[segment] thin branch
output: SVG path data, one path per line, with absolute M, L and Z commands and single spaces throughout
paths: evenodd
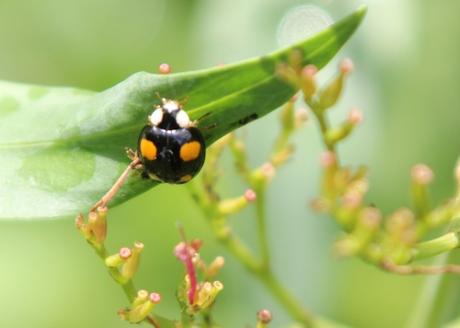
M 398 265 L 393 263 L 389 261 L 385 261 L 380 265 L 383 269 L 394 273 L 402 275 L 429 274 L 443 274 L 445 273 L 460 274 L 460 265 L 449 264 L 442 266 L 422 266 L 402 265 Z

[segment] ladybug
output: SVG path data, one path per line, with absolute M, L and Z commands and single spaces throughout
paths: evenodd
M 175 184 L 181 184 L 189 181 L 199 172 L 203 165 L 205 158 L 206 149 L 204 139 L 200 130 L 196 127 L 178 101 L 163 98 L 158 106 L 148 118 L 148 123 L 142 130 L 139 136 L 138 143 L 138 157 L 144 168 L 143 176 L 149 178 L 163 182 Z

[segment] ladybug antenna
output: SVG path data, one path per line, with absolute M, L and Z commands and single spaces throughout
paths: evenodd
M 164 105 L 166 103 L 167 99 L 163 97 L 162 98 L 160 94 L 157 90 L 155 93 L 155 94 L 160 101 L 161 99 L 162 104 Z
M 182 108 L 189 100 L 189 96 L 183 96 L 185 97 L 178 101 L 178 102 L 181 106 Z

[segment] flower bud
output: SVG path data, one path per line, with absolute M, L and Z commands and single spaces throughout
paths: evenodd
M 359 109 L 353 108 L 348 114 L 348 120 L 350 123 L 351 124 L 355 126 L 361 123 L 363 119 L 363 115 L 361 111 Z
M 132 308 L 133 308 L 147 301 L 149 297 L 149 294 L 147 290 L 139 290 L 135 298 L 132 303 Z
M 352 113 L 352 117 L 345 121 L 339 126 L 335 128 L 328 129 L 325 135 L 325 141 L 327 145 L 333 145 L 349 136 L 353 131 L 357 124 L 357 122 L 360 118 L 359 119 L 359 114 L 355 113 Z
M 433 172 L 427 165 L 421 164 L 417 164 L 412 168 L 411 172 L 411 176 L 414 183 L 422 185 L 426 185 L 432 182 L 433 178 L 434 177 Z
M 347 256 L 356 254 L 362 251 L 373 239 L 375 235 L 379 228 L 380 223 L 382 218 L 380 211 L 378 209 L 371 207 L 367 207 L 362 210 L 359 215 L 355 226 L 352 232 L 340 241 L 336 245 L 338 253 L 343 256 Z
M 140 242 L 135 242 L 134 246 L 131 251 L 131 256 L 129 256 L 124 264 L 121 269 L 121 275 L 128 280 L 132 278 L 138 270 L 140 258 L 140 254 L 143 250 L 144 246 L 144 244 Z
M 247 189 L 244 194 L 244 198 L 249 202 L 254 202 L 256 200 L 257 196 L 254 190 L 250 189 Z
M 91 212 L 89 217 L 89 223 L 91 226 L 92 233 L 97 241 L 97 242 L 101 243 L 106 240 L 107 230 L 107 211 L 108 211 L 107 207 L 98 207 L 96 211 L 96 213 L 95 212 Z M 97 215 L 90 215 L 94 213 Z
M 161 300 L 161 296 L 157 293 L 150 293 L 146 299 L 144 299 L 144 292 L 142 292 L 142 299 L 136 298 L 133 302 L 133 306 L 130 310 L 122 312 L 122 317 L 132 323 L 138 323 L 144 320 L 151 312 L 157 303 L 158 304 Z
M 322 110 L 328 109 L 334 105 L 338 100 L 342 92 L 344 81 L 344 74 L 339 74 L 336 78 L 331 81 L 325 88 L 320 91 L 319 98 L 319 105 Z
M 223 215 L 227 215 L 236 213 L 240 211 L 246 207 L 249 203 L 248 199 L 243 195 L 238 197 L 221 201 L 218 206 L 219 212 Z
M 195 255 L 197 254 L 203 245 L 203 240 L 197 238 L 190 241 L 190 247 L 195 251 Z M 193 255 L 192 256 L 193 258 Z
M 196 304 L 195 305 L 201 310 L 203 310 L 209 308 L 214 302 L 219 292 L 223 289 L 223 285 L 222 283 L 218 281 L 214 281 L 213 283 L 207 282 L 203 283 L 200 287 L 198 291 Z
M 345 75 L 350 73 L 354 68 L 354 64 L 352 60 L 349 58 L 344 58 L 340 64 L 339 68 L 341 73 Z
M 251 182 L 255 189 L 260 188 L 258 187 L 264 186 L 273 178 L 276 172 L 276 170 L 274 166 L 271 162 L 266 162 L 259 167 L 252 171 L 251 176 L 250 175 Z
M 432 170 L 427 166 L 423 164 L 418 164 L 413 167 L 411 171 L 412 183 L 412 199 L 416 214 L 419 218 L 423 218 L 430 210 L 430 202 L 428 190 L 428 186 L 432 181 L 434 176 Z
M 281 126 L 283 131 L 288 133 L 294 129 L 294 103 L 291 99 L 284 104 L 284 105 L 281 110 L 280 115 Z
M 307 65 L 302 69 L 301 76 L 301 89 L 304 95 L 306 102 L 310 102 L 317 90 L 317 88 L 315 76 L 318 71 L 318 69 L 313 65 Z
M 160 74 L 170 74 L 171 72 L 171 67 L 170 65 L 166 63 L 163 63 L 159 65 L 158 70 Z
M 411 245 L 416 242 L 416 234 L 415 219 L 414 214 L 410 210 L 406 208 L 402 208 L 393 213 L 389 218 L 386 223 L 386 228 L 388 232 L 389 237 L 397 244 L 407 245 Z
M 76 217 L 75 221 L 75 225 L 76 227 L 87 241 L 88 240 L 92 237 L 91 232 L 88 227 L 84 220 L 84 218 L 82 214 L 81 213 Z
M 217 256 L 214 260 L 208 267 L 207 269 L 206 276 L 209 278 L 216 276 L 225 264 L 225 260 L 224 257 L 220 256 Z
M 266 309 L 263 309 L 257 312 L 257 324 L 256 328 L 266 328 L 268 325 L 272 320 L 272 315 L 270 311 Z
M 109 256 L 105 259 L 105 263 L 107 267 L 117 267 L 123 265 L 126 261 L 131 255 L 132 253 L 130 249 L 126 247 L 122 247 L 119 252 L 113 255 Z
M 330 151 L 325 151 L 327 152 L 322 153 L 320 158 L 320 162 L 323 167 L 325 168 L 329 168 L 335 166 L 337 163 L 336 156 L 334 152 Z
M 300 128 L 304 123 L 308 121 L 308 112 L 306 108 L 302 107 L 301 107 L 297 109 L 294 115 L 295 127 L 296 128 Z

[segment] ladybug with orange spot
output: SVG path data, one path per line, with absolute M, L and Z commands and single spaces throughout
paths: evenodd
M 204 163 L 206 150 L 204 139 L 199 129 L 195 127 L 193 123 L 178 101 L 163 98 L 161 103 L 148 118 L 149 123 L 142 129 L 138 141 L 138 156 L 140 161 L 143 165 L 144 170 L 143 175 L 149 178 L 163 182 L 178 184 L 185 183 L 194 177 L 200 170 Z

